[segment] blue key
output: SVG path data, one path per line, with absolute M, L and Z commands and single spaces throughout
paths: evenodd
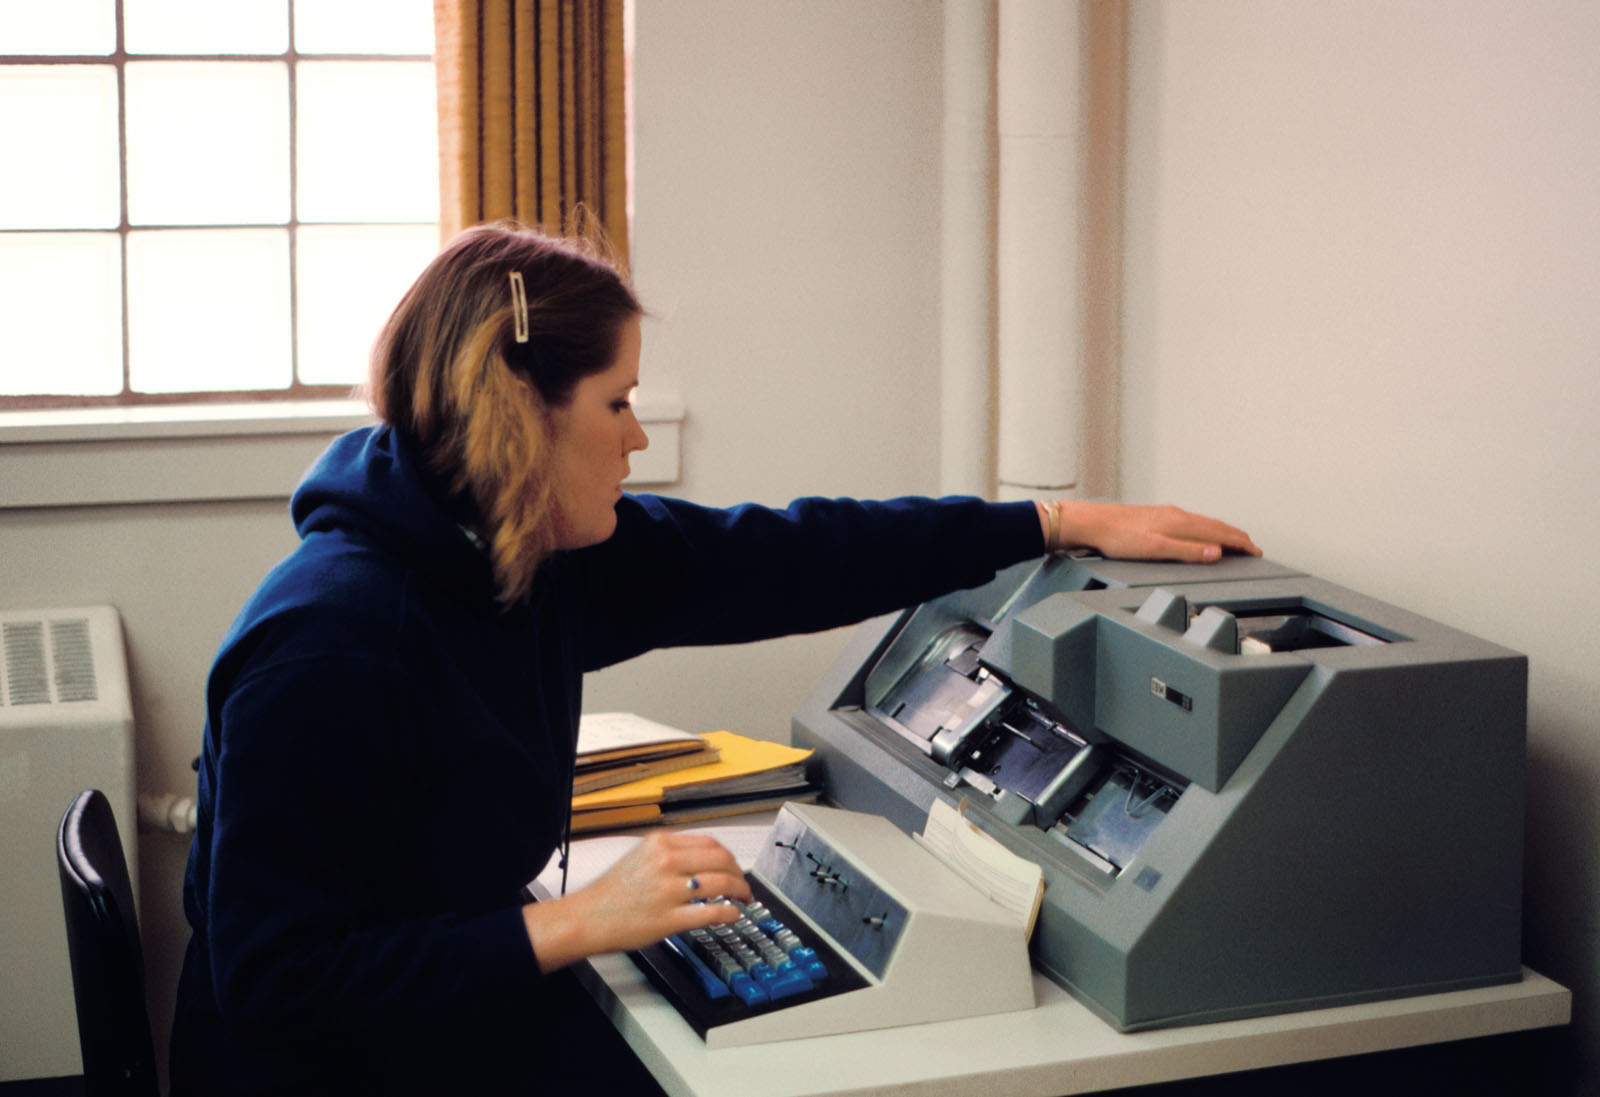
M 807 974 L 791 961 L 786 961 L 772 970 L 770 975 L 762 982 L 770 997 L 774 1000 L 811 990 L 814 984 Z
M 715 1000 L 729 995 L 730 989 L 726 983 L 703 962 L 690 945 L 678 936 L 665 938 L 664 944 L 684 960 L 700 983 L 703 991 L 709 999 Z
M 752 976 L 744 972 L 739 972 L 731 977 L 728 984 L 733 993 L 748 1005 L 762 1004 L 770 1000 L 768 993 Z
M 813 980 L 819 980 L 827 978 L 828 974 L 827 970 L 814 949 L 805 946 L 801 946 L 790 950 L 789 954 L 793 962 Z

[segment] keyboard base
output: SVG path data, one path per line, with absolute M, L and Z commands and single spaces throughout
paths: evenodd
M 703 1039 L 712 1028 L 867 987 L 868 980 L 799 917 L 791 906 L 754 876 L 748 879 L 756 898 L 766 905 L 778 919 L 793 928 L 816 952 L 830 974 L 813 989 L 764 1003 L 748 1005 L 732 996 L 715 1000 L 708 998 L 684 960 L 660 942 L 629 954 L 632 960 Z

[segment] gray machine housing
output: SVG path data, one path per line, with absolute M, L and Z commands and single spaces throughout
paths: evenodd
M 1214 1021 L 1519 980 L 1527 669 L 1525 656 L 1268 560 L 1231 556 L 1210 566 L 1051 558 L 1007 570 L 990 583 L 866 624 L 794 715 L 793 742 L 814 749 L 829 798 L 840 807 L 882 814 L 908 833 L 922 829 L 934 799 L 965 805 L 968 820 L 1043 869 L 1047 888 L 1031 948 L 1034 964 L 1121 1031 Z

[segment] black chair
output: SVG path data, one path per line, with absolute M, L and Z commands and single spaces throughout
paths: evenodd
M 90 1097 L 160 1097 L 146 998 L 144 964 L 133 893 L 114 814 L 105 794 L 91 788 L 76 796 L 61 820 L 57 838 L 57 853 L 84 1070 L 84 1092 Z

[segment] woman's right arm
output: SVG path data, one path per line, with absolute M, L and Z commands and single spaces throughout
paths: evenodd
M 541 970 L 546 973 L 593 955 L 640 948 L 676 933 L 735 920 L 738 914 L 729 904 L 697 901 L 729 896 L 748 902 L 753 897 L 733 855 L 711 838 L 700 834 L 653 831 L 641 839 L 613 868 L 595 882 L 564 897 L 524 906 L 523 919 Z

